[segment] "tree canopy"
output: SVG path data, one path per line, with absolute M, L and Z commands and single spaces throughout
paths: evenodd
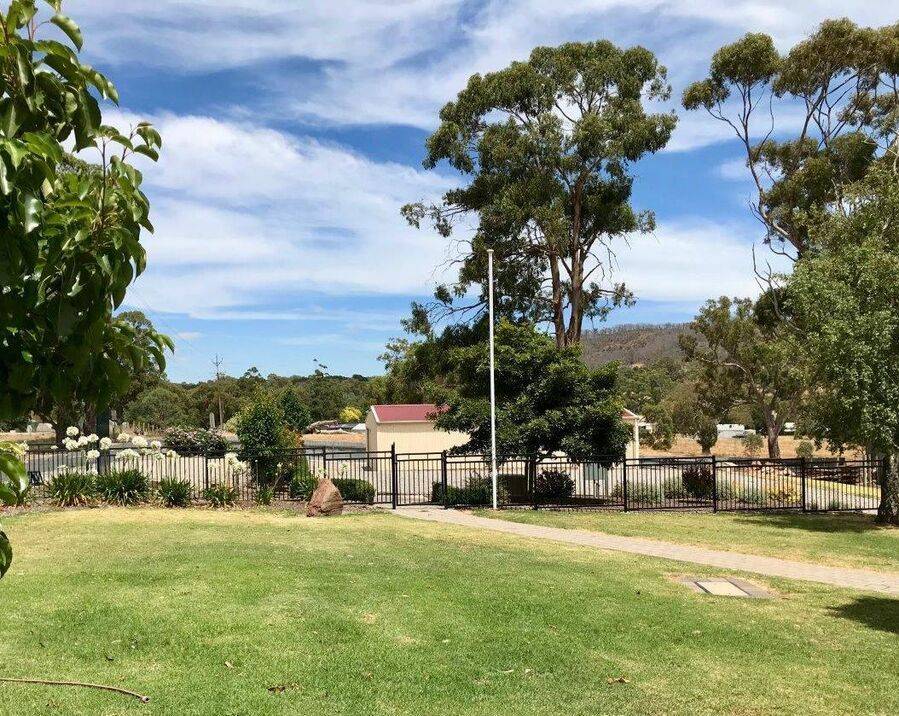
M 458 218 L 467 215 L 477 216 L 477 229 L 470 241 L 464 241 L 458 278 L 454 286 L 439 286 L 431 306 L 413 305 L 412 329 L 427 332 L 432 321 L 452 314 L 476 316 L 485 308 L 486 247 L 496 250 L 497 312 L 509 319 L 551 324 L 559 347 L 579 342 L 585 318 L 602 318 L 614 306 L 634 300 L 626 286 L 612 282 L 614 242 L 654 227 L 653 213 L 636 211 L 630 203 L 633 178 L 629 171 L 634 162 L 665 147 L 676 122 L 674 114 L 649 114 L 642 102 L 669 97 L 666 70 L 649 50 L 639 47 L 620 49 L 607 40 L 536 48 L 527 60 L 483 76 L 475 73 L 454 101 L 447 103 L 440 112 L 440 126 L 427 140 L 426 168 L 433 168 L 443 161 L 470 179 L 469 184 L 445 193 L 441 205 L 410 204 L 402 208 L 404 216 L 415 226 L 429 219 L 441 234 L 449 237 Z M 470 287 L 480 284 L 479 295 L 469 302 Z
M 766 241 L 777 250 L 796 257 L 810 246 L 810 218 L 840 199 L 844 187 L 862 178 L 896 144 L 899 126 L 899 24 L 880 28 L 863 28 L 846 19 L 824 21 L 817 31 L 781 56 L 769 34 L 749 33 L 738 41 L 720 48 L 713 56 L 708 77 L 689 86 L 683 94 L 683 105 L 689 110 L 702 109 L 731 128 L 744 146 L 748 172 L 758 191 L 754 211 L 766 228 Z M 798 111 L 798 129 L 792 129 Z
M 574 459 L 623 456 L 630 432 L 621 421 L 621 405 L 615 389 L 616 366 L 612 364 L 600 369 L 590 369 L 583 363 L 577 346 L 559 349 L 551 338 L 529 326 L 500 321 L 495 331 L 497 454 L 550 454 L 555 451 L 563 451 Z M 453 387 L 443 392 L 440 400 L 450 408 L 438 416 L 436 424 L 439 429 L 467 432 L 471 436 L 469 442 L 460 448 L 460 452 L 490 452 L 490 416 L 487 388 L 489 377 L 488 344 L 479 340 L 468 345 L 453 348 L 447 357 Z
M 49 24 L 39 22 L 36 0 L 13 0 L 0 16 L 0 140 L 0 328 L 0 417 L 16 417 L 34 409 L 61 423 L 85 406 L 99 411 L 127 389 L 131 375 L 151 360 L 164 366 L 164 350 L 173 348 L 169 339 L 153 332 L 141 343 L 133 326 L 112 316 L 132 281 L 143 271 L 146 259 L 140 240 L 141 230 L 151 230 L 148 200 L 140 190 L 142 176 L 128 161 L 136 153 L 156 160 L 162 139 L 152 126 L 141 122 L 125 134 L 103 123 L 97 97 L 117 103 L 118 95 L 110 80 L 78 59 L 83 37 L 77 25 L 61 12 L 60 0 L 43 3 L 50 11 Z M 76 49 L 60 41 L 38 37 L 51 25 L 58 27 Z M 80 154 L 95 152 L 96 165 L 66 155 L 69 146 Z

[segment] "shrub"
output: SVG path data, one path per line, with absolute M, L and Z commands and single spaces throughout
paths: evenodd
M 374 502 L 376 491 L 373 484 L 363 479 L 336 478 L 332 481 L 339 490 L 344 501 L 349 502 L 357 502 L 367 504 L 373 504 Z
M 258 483 L 263 486 L 270 486 L 281 478 L 281 470 L 277 465 L 285 461 L 280 452 L 294 447 L 294 440 L 285 422 L 284 411 L 278 399 L 272 393 L 260 391 L 254 397 L 251 403 L 241 410 L 237 423 L 237 434 L 241 443 L 243 460 L 252 457 L 255 477 Z
M 275 493 L 274 488 L 267 486 L 258 489 L 254 497 L 256 504 L 266 506 L 270 506 L 274 499 Z
M 298 462 L 293 476 L 289 484 L 289 494 L 292 499 L 307 500 L 310 498 L 318 483 L 318 478 L 313 475 L 309 467 L 305 456 L 301 456 Z
M 839 511 L 849 509 L 847 505 L 843 501 L 838 498 L 831 498 L 828 503 L 827 510 L 830 511 Z
M 124 470 L 116 470 L 97 475 L 94 481 L 97 495 L 104 501 L 124 506 L 136 504 L 144 501 L 148 498 L 150 490 L 148 478 L 138 469 L 126 469 Z
M 755 457 L 761 452 L 764 442 L 762 436 L 756 433 L 747 433 L 742 439 L 743 441 L 745 454 L 750 457 Z
M 747 505 L 757 506 L 765 504 L 765 496 L 763 492 L 754 486 L 744 488 L 740 489 L 737 498 L 739 501 Z
M 707 465 L 690 465 L 682 470 L 682 483 L 684 488 L 689 495 L 697 499 L 709 499 L 713 496 L 715 475 L 711 467 Z
M 313 422 L 309 411 L 302 401 L 296 389 L 288 387 L 279 395 L 279 402 L 283 414 L 285 426 L 293 431 L 302 432 L 307 426 Z
M 643 506 L 655 506 L 661 504 L 663 496 L 661 486 L 653 482 L 640 480 L 628 483 L 628 504 L 639 504 Z M 623 488 L 619 484 L 613 491 L 613 497 L 623 499 Z
M 535 488 L 538 499 L 570 499 L 574 491 L 575 486 L 574 482 L 566 471 L 547 469 L 540 472 L 536 478 Z
M 95 474 L 79 471 L 65 471 L 57 474 L 50 481 L 47 489 L 49 497 L 59 505 L 64 507 L 90 504 L 96 496 Z
M 662 486 L 662 492 L 665 498 L 669 500 L 677 500 L 686 498 L 689 494 L 685 488 L 682 478 L 674 476 L 670 476 L 663 481 Z
M 802 440 L 797 444 L 795 449 L 798 457 L 807 459 L 811 459 L 814 455 L 814 451 L 815 451 L 813 443 L 807 440 Z
M 736 500 L 738 497 L 738 492 L 735 485 L 732 481 L 725 480 L 720 482 L 717 487 L 717 495 L 719 502 L 730 502 Z
M 468 478 L 464 487 L 448 485 L 444 496 L 443 486 L 441 482 L 434 482 L 432 486 L 432 501 L 436 503 L 445 504 L 449 506 L 487 506 L 492 505 L 492 480 L 490 476 L 473 475 Z M 504 504 L 508 502 L 508 494 L 502 486 L 498 484 L 498 491 L 497 498 L 498 502 Z
M 191 495 L 191 486 L 189 481 L 171 477 L 167 477 L 160 480 L 157 492 L 160 500 L 165 507 L 185 507 L 189 506 L 192 500 Z
M 204 499 L 212 506 L 218 508 L 232 506 L 238 501 L 239 497 L 238 491 L 235 487 L 224 484 L 212 485 L 204 489 L 203 494 Z
M 340 422 L 345 424 L 352 423 L 360 423 L 363 419 L 363 414 L 361 410 L 354 406 L 345 406 L 340 412 L 339 416 Z
M 164 434 L 164 442 L 167 447 L 172 449 L 180 455 L 195 455 L 207 453 L 221 453 L 226 451 L 230 445 L 227 440 L 218 430 L 176 428 L 168 428 Z
M 24 506 L 28 499 L 31 487 L 30 481 L 24 467 L 24 461 L 25 447 L 17 443 L 7 442 L 0 442 L 0 504 L 6 504 L 14 506 Z
M 697 427 L 695 438 L 701 449 L 703 454 L 709 454 L 711 449 L 717 442 L 718 438 L 717 425 L 715 421 L 710 419 L 702 419 L 700 423 Z
M 800 498 L 795 487 L 791 485 L 786 485 L 775 488 L 768 489 L 767 496 L 768 500 L 776 504 L 793 503 L 798 502 Z

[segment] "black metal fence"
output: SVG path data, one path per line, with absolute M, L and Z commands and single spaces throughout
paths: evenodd
M 566 457 L 500 456 L 498 460 L 498 503 L 504 507 L 598 508 L 624 510 L 666 510 L 679 509 L 723 511 L 769 510 L 835 511 L 876 509 L 880 499 L 880 476 L 885 463 L 874 459 L 784 459 L 697 457 L 659 457 L 623 460 L 604 456 L 575 461 Z M 298 499 L 297 482 L 313 482 L 324 475 L 338 481 L 351 500 L 390 506 L 433 505 L 448 507 L 471 507 L 492 505 L 491 463 L 488 455 L 343 451 L 315 449 L 266 452 L 252 455 L 217 453 L 178 456 L 164 450 L 127 448 L 102 451 L 29 450 L 25 459 L 35 498 L 47 497 L 48 487 L 57 475 L 73 471 L 104 472 L 120 469 L 137 469 L 146 475 L 153 489 L 166 477 L 189 482 L 193 498 L 201 501 L 207 488 L 224 483 L 235 488 L 241 501 L 255 501 L 263 488 L 273 491 L 278 499 Z

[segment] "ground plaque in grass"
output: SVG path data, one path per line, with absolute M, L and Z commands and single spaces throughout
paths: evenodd
M 889 674 L 899 673 L 897 601 L 812 585 L 771 580 L 773 599 L 746 600 L 695 594 L 676 581 L 684 565 L 368 513 L 319 521 L 267 511 L 175 511 L 149 508 L 54 512 L 10 517 L 3 523 L 17 547 L 17 561 L 0 585 L 5 613 L 16 617 L 0 621 L 0 675 L 73 679 L 125 686 L 153 697 L 147 706 L 113 694 L 49 687 L 0 685 L 0 713 L 153 714 L 615 714 L 896 713 L 899 697 Z M 690 568 L 693 577 L 716 576 L 714 569 Z

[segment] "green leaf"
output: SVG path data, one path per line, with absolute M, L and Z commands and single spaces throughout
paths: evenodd
M 0 531 L 0 579 L 8 570 L 12 561 L 12 550 L 11 545 L 7 536 L 1 529 Z
M 37 228 L 40 224 L 40 218 L 42 205 L 38 198 L 33 195 L 27 194 L 23 202 L 24 218 L 24 227 L 25 233 L 29 233 Z
M 83 38 L 80 28 L 69 17 L 61 14 L 57 14 L 52 17 L 50 21 L 62 30 L 74 44 L 78 50 L 82 50 Z

